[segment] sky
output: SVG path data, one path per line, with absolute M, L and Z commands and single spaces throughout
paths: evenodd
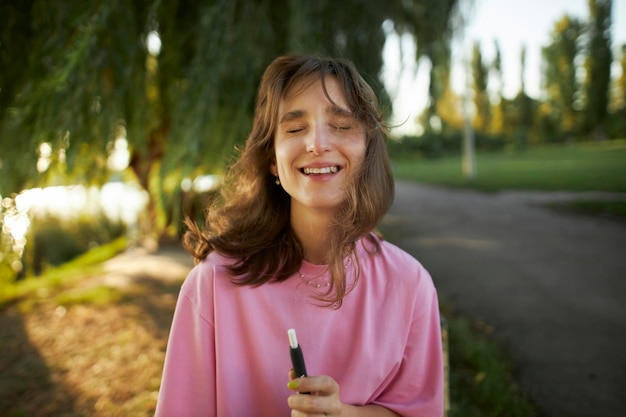
M 453 45 L 453 66 L 451 80 L 453 88 L 458 92 L 462 92 L 466 82 L 463 62 L 469 58 L 472 46 L 476 41 L 480 42 L 483 58 L 488 62 L 492 60 L 494 55 L 494 39 L 499 40 L 504 78 L 504 96 L 513 97 L 518 93 L 520 86 L 520 56 L 522 45 L 526 46 L 526 60 L 525 83 L 527 93 L 532 97 L 539 98 L 540 84 L 541 48 L 549 43 L 550 35 L 556 22 L 566 14 L 584 20 L 588 20 L 588 0 L 474 0 L 473 8 L 466 14 L 468 23 L 462 32 L 456 34 Z M 414 128 L 412 121 L 425 107 L 427 94 L 429 65 L 425 63 L 416 68 L 413 57 L 414 43 L 407 37 L 399 39 L 392 35 L 388 39 L 385 49 L 385 66 L 383 77 L 394 102 L 394 123 L 408 121 L 397 132 L 410 133 Z M 613 0 L 612 22 L 612 37 L 614 52 L 619 45 L 626 43 L 626 0 Z M 402 46 L 401 52 L 398 45 Z

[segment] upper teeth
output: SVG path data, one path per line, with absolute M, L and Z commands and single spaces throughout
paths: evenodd
M 335 166 L 330 166 L 332 167 L 314 168 L 304 168 L 303 170 L 305 174 L 321 174 L 336 173 L 339 169 Z

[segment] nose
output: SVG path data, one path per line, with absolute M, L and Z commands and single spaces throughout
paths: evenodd
M 312 131 L 307 140 L 306 147 L 306 151 L 314 154 L 315 155 L 319 155 L 330 150 L 331 146 L 331 138 L 329 132 L 325 129 L 323 125 L 317 125 Z

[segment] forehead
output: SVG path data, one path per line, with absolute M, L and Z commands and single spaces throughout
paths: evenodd
M 350 110 L 343 90 L 339 82 L 335 76 L 331 75 L 326 75 L 323 79 L 320 75 L 308 77 L 297 81 L 288 88 L 280 101 L 279 114 L 292 110 L 294 106 L 305 106 L 312 104 L 310 100 L 321 101 L 328 105 L 342 108 L 347 111 Z

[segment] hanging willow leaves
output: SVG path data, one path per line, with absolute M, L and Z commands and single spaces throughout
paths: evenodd
M 372 2 L 363 0 L 329 1 L 214 0 L 201 2 L 192 0 L 87 0 L 79 2 L 54 2 L 43 0 L 11 0 L 0 3 L 3 24 L 0 34 L 0 192 L 5 195 L 36 184 L 55 183 L 103 183 L 110 177 L 106 162 L 113 142 L 121 134 L 127 139 L 131 155 L 130 168 L 143 188 L 150 192 L 150 210 L 173 210 L 182 177 L 220 172 L 237 144 L 243 142 L 249 130 L 257 85 L 263 70 L 277 55 L 289 52 L 306 52 L 343 56 L 352 60 L 379 92 L 388 107 L 388 99 L 379 80 L 385 36 L 381 26 L 385 20 L 393 21 L 397 32 L 414 34 L 418 45 L 418 55 L 437 50 L 447 50 L 456 12 L 458 0 L 427 0 Z M 49 143 L 53 151 L 53 163 L 45 173 L 36 172 L 37 150 L 41 143 Z M 160 51 L 150 53 L 147 47 L 147 36 L 157 34 L 161 44 Z

